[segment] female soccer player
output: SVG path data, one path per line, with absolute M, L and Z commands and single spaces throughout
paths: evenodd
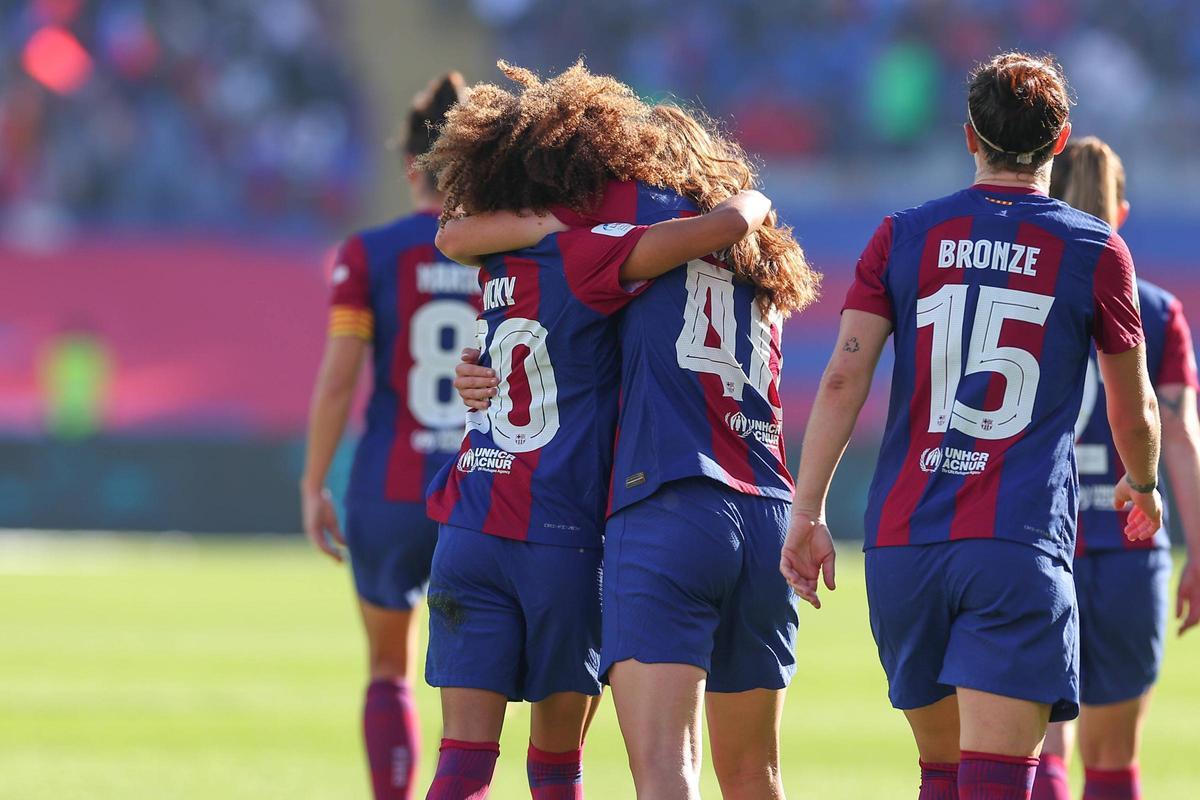
M 426 516 L 423 502 L 427 482 L 457 449 L 462 433 L 462 407 L 445 392 L 460 347 L 472 341 L 480 294 L 474 271 L 446 260 L 433 246 L 442 202 L 429 174 L 413 167 L 413 160 L 430 148 L 447 109 L 459 100 L 465 86 L 458 72 L 436 79 L 413 103 L 403 144 L 415 214 L 351 237 L 342 246 L 332 277 L 332 307 L 329 336 L 313 395 L 306 464 L 300 486 L 304 529 L 310 540 L 333 559 L 343 560 L 337 545 L 347 544 L 368 645 L 369 677 L 362 716 L 366 749 L 376 800 L 410 799 L 419 753 L 419 727 L 408 679 L 415 661 L 417 628 L 412 614 L 427 582 L 438 529 Z M 346 536 L 342 534 L 325 479 L 347 420 L 356 385 L 368 348 L 372 353 L 374 382 L 364 433 L 358 446 L 346 499 Z
M 442 522 L 430 586 L 431 628 L 427 680 L 441 688 L 445 737 L 431 798 L 483 797 L 491 777 L 507 700 L 527 700 L 533 704 L 528 762 L 530 785 L 534 798 L 581 797 L 581 746 L 599 684 L 601 538 L 617 419 L 620 359 L 615 315 L 638 295 L 655 291 L 649 281 L 681 264 L 730 247 L 763 223 L 771 207 L 756 191 L 739 192 L 704 215 L 684 220 L 665 212 L 656 220 L 614 220 L 567 228 L 551 218 L 527 217 L 536 229 L 529 248 L 488 256 L 483 262 L 484 309 L 480 330 L 483 357 L 498 376 L 497 394 L 487 413 L 471 412 L 459 458 L 436 477 L 429 498 L 430 516 Z M 475 215 L 501 206 L 522 210 L 556 199 L 583 206 L 614 177 L 603 158 L 620 151 L 628 161 L 638 158 L 627 146 L 660 135 L 627 87 L 579 72 L 553 85 L 536 84 L 518 98 L 496 87 L 473 87 L 468 100 L 450 114 L 437 144 L 424 163 L 437 171 L 450 207 Z M 564 118 L 547 107 L 566 108 L 568 98 L 583 102 Z M 568 140 L 572 146 L 555 152 L 548 142 Z M 592 136 L 576 136 L 581 118 Z
M 814 299 L 818 280 L 785 228 L 765 228 L 729 254 L 726 265 L 714 259 L 694 260 L 659 279 L 626 309 L 621 322 L 622 402 L 605 539 L 602 673 L 608 673 L 639 797 L 689 798 L 698 796 L 701 698 L 706 698 L 716 771 L 725 798 L 783 797 L 778 758 L 778 728 L 784 689 L 794 668 L 795 611 L 791 592 L 774 566 L 786 525 L 791 484 L 784 462 L 778 392 L 781 316 Z M 577 67 L 546 83 L 517 72 L 529 104 L 552 135 L 528 140 L 499 162 L 483 147 L 473 160 L 498 173 L 507 162 L 536 164 L 544 175 L 571 174 L 574 186 L 548 183 L 525 198 L 499 198 L 493 209 L 554 206 L 556 217 L 581 229 L 604 221 L 626 225 L 696 213 L 754 181 L 742 150 L 674 107 L 624 107 L 647 118 L 652 131 L 638 140 L 612 141 L 602 80 Z M 440 239 L 455 257 L 489 252 L 538 235 L 536 223 L 515 213 L 492 213 L 449 223 Z M 493 390 L 486 372 L 472 367 L 463 376 L 479 384 L 457 384 L 482 407 Z M 643 182 L 609 184 L 597 205 L 591 190 L 613 175 Z M 595 150 L 588 159 L 554 146 L 559 140 Z
M 1132 800 L 1141 797 L 1137 767 L 1140 730 L 1160 665 L 1167 620 L 1170 549 L 1165 527 L 1149 540 L 1132 542 L 1121 535 L 1125 514 L 1111 507 L 1112 488 L 1124 469 L 1113 451 L 1113 436 L 1103 416 L 1095 413 L 1106 393 L 1090 363 L 1077 432 L 1076 452 L 1081 493 L 1073 577 L 1080 610 L 1081 658 L 1080 748 L 1085 768 L 1084 799 Z M 1196 407 L 1197 376 L 1190 331 L 1179 300 L 1152 283 L 1137 281 L 1150 376 L 1162 410 L 1162 453 L 1176 497 L 1184 500 L 1177 509 L 1192 553 L 1200 553 L 1200 422 Z M 1119 228 L 1128 215 L 1123 165 L 1117 155 L 1101 140 L 1091 137 L 1070 144 L 1054 161 L 1050 194 Z M 1073 746 L 1073 726 L 1067 722 L 1051 724 L 1034 783 L 1033 800 L 1070 800 L 1066 765 Z M 1200 569 L 1190 558 L 1177 595 L 1177 614 L 1184 618 L 1181 633 L 1200 619 Z
M 921 755 L 921 798 L 1028 798 L 1047 721 L 1073 718 L 1078 712 L 1078 623 L 1071 572 L 1076 520 L 1074 437 L 1092 339 L 1097 345 L 1115 446 L 1128 473 L 1113 490 L 1117 507 L 1133 503 L 1124 534 L 1131 540 L 1149 539 L 1159 528 L 1162 511 L 1156 484 L 1159 437 L 1158 411 L 1149 381 L 1131 259 L 1124 243 L 1109 225 L 1048 197 L 1052 161 L 1070 134 L 1066 81 L 1054 60 L 1007 52 L 976 69 L 970 80 L 964 138 L 977 168 L 973 187 L 885 218 L 863 253 L 844 307 L 837 345 L 820 385 L 801 454 L 791 526 L 780 568 L 802 595 L 816 594 L 818 576 L 831 577 L 835 553 L 823 515 L 828 486 L 867 394 L 880 351 L 893 332 L 896 355 L 889 418 L 869 498 L 866 522 L 866 579 L 871 621 L 894 707 L 904 710 Z

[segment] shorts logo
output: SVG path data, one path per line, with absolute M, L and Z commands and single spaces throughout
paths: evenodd
M 473 448 L 460 455 L 457 464 L 457 468 L 460 472 L 467 473 L 479 471 L 500 474 L 509 474 L 516 455 L 494 448 Z
M 768 421 L 755 420 L 746 416 L 741 410 L 734 412 L 730 412 L 725 415 L 725 421 L 730 430 L 742 439 L 752 437 L 765 446 L 774 447 L 778 445 L 782 427 L 780 422 L 774 420 Z
M 922 471 L 928 473 L 941 473 L 960 476 L 978 475 L 984 472 L 988 463 L 990 453 L 954 448 L 933 447 L 924 449 L 919 460 L 919 466 Z

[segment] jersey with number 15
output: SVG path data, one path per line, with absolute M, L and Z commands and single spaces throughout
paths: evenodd
M 866 547 L 931 543 L 972 538 L 998 538 L 1029 544 L 1070 563 L 1076 533 L 1077 487 L 1074 441 L 1091 344 L 1108 355 L 1127 351 L 1143 341 L 1131 257 L 1122 239 L 1104 222 L 1033 190 L 979 185 L 886 218 L 862 255 L 844 307 L 877 314 L 893 322 L 895 355 L 890 410 L 879 459 L 868 498 Z
M 461 349 L 473 342 L 475 322 L 480 300 L 475 270 L 451 262 L 436 250 L 437 213 L 418 213 L 351 237 L 343 244 L 331 276 L 332 286 L 330 336 L 356 336 L 371 343 L 373 386 L 366 416 L 366 428 L 356 451 L 347 497 L 362 501 L 422 501 L 430 479 L 457 450 L 463 431 L 462 404 L 451 385 Z
M 623 287 L 619 270 L 645 231 L 645 226 L 601 224 L 552 234 L 531 248 L 487 257 L 480 271 L 484 308 L 478 324 L 480 363 L 494 368 L 500 385 L 487 411 L 467 413 L 467 432 L 457 456 L 433 479 L 427 506 L 429 517 L 438 521 L 520 541 L 593 548 L 601 546 L 618 404 L 620 360 L 615 315 L 645 287 Z
M 621 319 L 622 385 L 620 428 L 614 460 L 610 514 L 649 496 L 668 481 L 705 476 L 742 493 L 791 500 L 794 488 L 785 458 L 778 384 L 781 366 L 781 316 L 760 308 L 753 285 L 735 279 L 731 269 L 710 256 L 679 267 L 661 277 L 633 303 Z M 598 208 L 585 217 L 561 208 L 554 211 L 566 224 L 581 225 L 597 220 L 644 225 L 697 214 L 696 205 L 679 194 L 639 183 L 611 183 Z

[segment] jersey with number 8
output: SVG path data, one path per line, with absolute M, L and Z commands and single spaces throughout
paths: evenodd
M 869 491 L 865 547 L 932 543 L 947 540 L 994 537 L 1028 543 L 1069 562 L 1074 549 L 1078 492 L 1073 443 L 1092 340 L 1105 353 L 1125 352 L 1143 341 L 1131 259 L 1123 241 L 1109 226 L 1058 201 L 1028 190 L 980 185 L 884 219 L 859 261 L 844 307 L 886 317 L 893 322 L 895 361 L 890 409 L 877 469 Z
M 610 514 L 650 496 L 665 482 L 692 477 L 708 477 L 743 493 L 790 500 L 794 490 L 785 456 L 778 386 L 781 366 L 781 317 L 760 308 L 753 285 L 737 280 L 726 266 L 710 258 L 683 265 L 658 279 L 628 309 L 621 320 L 622 392 L 620 427 L 614 460 Z M 698 213 L 694 204 L 678 194 L 631 182 L 610 184 L 599 208 L 586 218 L 561 209 L 555 212 L 565 223 L 582 225 L 599 219 L 645 225 Z
M 456 451 L 463 431 L 462 404 L 451 385 L 462 348 L 474 342 L 474 325 L 479 306 L 479 291 L 475 271 L 449 261 L 436 250 L 437 214 L 418 213 L 349 238 L 341 248 L 332 275 L 331 335 L 353 335 L 371 342 L 373 386 L 366 417 L 366 429 L 357 449 L 347 497 L 364 501 L 421 501 L 431 478 Z
M 502 537 L 539 543 L 600 548 L 618 403 L 620 358 L 615 315 L 645 287 L 626 289 L 619 280 L 619 270 L 646 228 L 630 225 L 598 225 L 552 234 L 533 247 L 513 253 L 489 256 L 480 272 L 485 308 L 477 324 L 481 363 L 495 369 L 500 386 L 487 411 L 467 413 L 467 431 L 456 458 L 432 482 L 427 508 L 432 519 Z

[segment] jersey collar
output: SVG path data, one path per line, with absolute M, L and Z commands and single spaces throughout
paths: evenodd
M 991 193 L 1003 193 L 1029 195 L 1036 195 L 1047 196 L 1044 191 L 1030 187 L 1005 186 L 983 183 L 978 183 L 971 186 L 970 188 Z

